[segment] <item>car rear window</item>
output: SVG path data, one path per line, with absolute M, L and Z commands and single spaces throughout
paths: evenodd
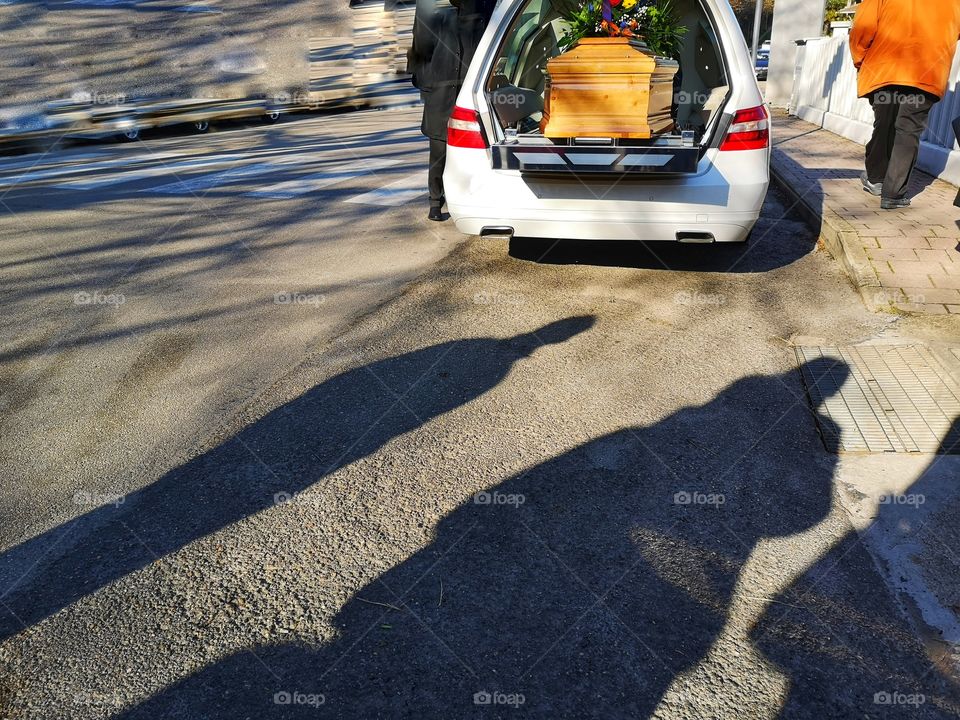
M 502 126 L 516 128 L 520 134 L 537 134 L 542 114 L 546 67 L 550 59 L 560 54 L 560 42 L 567 30 L 566 16 L 577 0 L 526 0 L 514 15 L 504 40 L 497 51 L 487 83 L 491 104 Z M 681 67 L 676 80 L 673 114 L 678 129 L 691 129 L 702 134 L 714 114 L 720 110 L 728 89 L 727 79 L 721 49 L 709 15 L 700 0 L 675 0 L 674 6 L 687 32 L 677 58 Z

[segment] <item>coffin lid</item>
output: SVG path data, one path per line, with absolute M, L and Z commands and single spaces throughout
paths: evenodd
M 551 76 L 555 77 L 559 74 L 631 73 L 651 73 L 655 69 L 679 67 L 678 63 L 669 59 L 656 57 L 641 39 L 617 37 L 582 38 L 566 52 L 550 60 L 548 66 Z

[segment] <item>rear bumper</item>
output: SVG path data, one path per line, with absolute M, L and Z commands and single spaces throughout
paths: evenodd
M 746 239 L 758 219 L 757 214 L 739 214 L 738 217 L 723 217 L 714 222 L 693 223 L 678 216 L 674 221 L 664 218 L 657 222 L 637 220 L 605 221 L 586 221 L 573 219 L 517 218 L 472 217 L 465 215 L 455 220 L 458 230 L 469 235 L 480 235 L 484 228 L 512 228 L 515 236 L 524 237 L 581 240 L 668 241 L 676 241 L 679 233 L 698 236 L 709 233 L 715 242 L 741 242 Z
M 445 181 L 448 208 L 459 231 L 476 236 L 486 227 L 512 228 L 516 236 L 585 240 L 675 241 L 679 233 L 711 234 L 716 242 L 736 242 L 744 240 L 756 223 L 769 186 L 769 151 L 742 151 L 704 159 L 699 174 L 674 178 L 662 177 L 605 179 L 597 177 L 575 177 L 566 179 L 525 177 L 516 172 L 492 170 L 485 151 L 450 148 Z

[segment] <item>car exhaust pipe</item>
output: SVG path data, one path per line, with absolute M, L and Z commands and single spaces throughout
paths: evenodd
M 509 226 L 484 226 L 480 232 L 480 238 L 493 237 L 505 237 L 509 239 L 514 236 L 514 228 Z
M 676 235 L 676 240 L 681 243 L 692 244 L 710 244 L 715 242 L 715 238 L 712 233 L 704 232 L 678 232 Z

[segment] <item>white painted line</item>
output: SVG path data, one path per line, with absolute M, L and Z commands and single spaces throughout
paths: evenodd
M 88 180 L 80 180 L 61 183 L 54 186 L 59 189 L 75 190 L 79 191 L 97 189 L 119 184 L 132 182 L 143 179 L 174 174 L 178 171 L 204 168 L 233 163 L 245 159 L 246 155 L 222 155 L 153 166 L 139 170 L 133 170 L 117 174 L 96 177 Z
M 75 162 L 104 159 L 116 155 L 106 152 L 98 152 L 58 155 L 54 153 L 39 156 L 35 154 L 21 160 L 0 162 L 0 172 L 5 173 L 11 171 L 25 168 L 32 169 L 38 169 L 64 165 Z
M 292 165 L 307 166 L 325 156 L 330 151 L 320 151 L 301 154 L 288 154 L 273 160 L 245 165 L 220 172 L 150 188 L 145 188 L 138 192 L 144 192 L 166 194 L 187 194 L 200 190 L 212 189 L 228 183 L 250 177 L 254 177 L 283 169 Z M 256 159 L 252 154 L 246 154 L 241 157 L 249 159 Z M 361 162 L 357 160 L 354 164 Z
M 181 150 L 129 158 L 120 158 L 77 166 L 64 166 L 35 171 L 27 171 L 20 175 L 9 176 L 4 178 L 0 177 L 0 187 L 11 187 L 26 182 L 49 179 L 73 174 L 94 172 L 99 170 L 110 169 L 128 166 L 139 162 L 150 161 L 159 161 L 167 159 L 184 157 L 187 153 Z
M 291 163 L 287 162 L 266 162 L 238 167 L 192 179 L 144 189 L 139 192 L 167 194 L 188 194 L 200 190 L 214 189 L 224 184 L 250 177 L 267 174 Z
M 171 9 L 176 12 L 193 13 L 203 13 L 218 14 L 223 13 L 221 9 L 199 3 L 192 3 L 192 4 L 177 6 Z
M 58 184 L 59 189 L 88 190 L 138 179 L 159 176 L 176 170 L 178 166 L 172 165 L 135 169 L 139 165 L 177 159 L 181 160 L 184 168 L 236 161 L 240 159 L 256 160 L 258 155 L 271 155 L 284 148 L 272 148 L 268 150 L 252 150 L 246 153 L 197 158 L 198 149 L 182 149 L 126 156 L 114 156 L 109 159 L 86 162 L 99 156 L 93 154 L 68 156 L 59 158 L 52 154 L 46 158 L 26 159 L 0 165 L 0 189 L 13 187 L 22 184 L 74 176 L 78 178 Z M 329 141 L 286 154 L 270 162 L 271 166 L 293 163 L 308 164 L 322 159 L 329 162 L 350 160 L 351 148 L 343 142 Z M 178 193 L 205 187 L 205 183 L 195 186 L 172 183 L 168 189 L 161 188 L 157 192 Z M 125 172 L 88 178 L 91 173 L 98 173 L 105 170 L 121 170 Z M 391 138 L 398 146 L 414 138 L 405 136 Z M 217 133 L 221 136 L 230 133 Z
M 353 197 L 345 201 L 349 203 L 396 207 L 402 205 L 428 193 L 428 170 L 423 170 L 401 179 L 376 190 Z
M 255 197 L 271 199 L 289 199 L 332 186 L 358 177 L 369 173 L 373 173 L 400 164 L 400 160 L 386 159 L 365 159 L 334 165 L 326 171 L 269 186 L 258 190 L 246 193 L 247 197 Z
M 152 166 L 138 170 L 133 169 L 117 174 L 102 175 L 89 179 L 72 180 L 55 185 L 58 189 L 77 190 L 90 190 L 147 178 L 174 174 L 179 170 L 184 170 L 230 164 L 245 160 L 256 160 L 258 155 L 270 155 L 274 150 L 262 152 L 250 152 L 214 155 L 185 160 L 176 163 Z M 110 169 L 138 162 L 151 160 L 160 161 L 166 158 L 176 158 L 188 155 L 188 151 L 179 151 L 140 156 L 126 160 L 116 159 L 75 168 L 63 167 L 55 168 L 41 178 L 45 170 L 20 177 L 27 179 L 42 179 L 75 172 L 84 173 L 93 170 Z M 317 159 L 337 149 L 330 150 L 322 149 L 317 150 L 313 149 L 304 154 L 283 156 L 271 162 L 275 164 L 289 164 Z M 189 192 L 189 188 L 182 191 Z

